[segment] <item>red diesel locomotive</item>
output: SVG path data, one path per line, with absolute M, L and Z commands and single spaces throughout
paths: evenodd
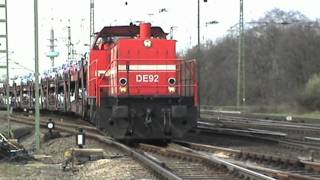
M 195 127 L 198 116 L 198 94 L 197 69 L 195 60 L 183 60 L 176 57 L 176 41 L 166 39 L 167 34 L 159 27 L 151 27 L 151 23 L 141 23 L 140 26 L 133 25 L 123 26 L 104 27 L 97 35 L 91 48 L 89 61 L 84 57 L 78 63 L 72 62 L 42 75 L 40 90 L 40 101 L 41 109 L 52 112 L 74 113 L 87 119 L 116 139 L 127 140 L 169 139 L 183 136 L 186 132 Z M 34 109 L 34 90 L 32 77 L 25 83 L 14 82 L 9 92 L 11 108 L 27 111 Z M 0 96 L 0 107 L 6 107 L 3 96 Z M 0 91 L 0 95 L 6 94 L 4 86 Z
M 133 25 L 127 26 L 104 27 L 97 35 L 91 49 L 89 61 L 87 67 L 87 118 L 98 127 L 117 139 L 170 139 L 173 137 L 180 137 L 188 131 L 196 126 L 196 121 L 198 117 L 198 93 L 196 65 L 195 60 L 183 60 L 178 58 L 176 54 L 176 41 L 172 40 L 166 39 L 167 34 L 159 27 L 151 27 L 151 23 L 141 23 L 140 26 Z

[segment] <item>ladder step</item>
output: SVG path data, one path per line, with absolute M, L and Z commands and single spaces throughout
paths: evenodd
M 8 66 L 0 65 L 0 69 L 6 69 L 7 67 Z
M 6 22 L 6 19 L 0 19 L 0 22 Z
M 8 51 L 4 50 L 0 50 L 0 53 L 6 53 Z
M 0 38 L 6 38 L 8 36 L 6 35 L 0 35 Z
M 4 4 L 0 4 L 0 8 L 3 8 L 7 6 Z

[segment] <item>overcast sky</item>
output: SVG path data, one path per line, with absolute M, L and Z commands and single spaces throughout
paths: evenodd
M 95 0 L 95 30 L 98 31 L 104 26 L 109 25 L 128 25 L 130 22 L 141 21 L 151 22 L 154 26 L 161 26 L 165 32 L 169 32 L 171 26 L 175 26 L 174 35 L 174 39 L 179 40 L 177 45 L 179 52 L 197 44 L 197 0 L 127 0 L 129 5 L 125 6 L 125 0 Z M 50 60 L 45 56 L 48 50 L 49 41 L 48 40 L 51 27 L 54 28 L 57 41 L 57 45 L 56 49 L 60 52 L 60 56 L 56 60 L 56 64 L 62 64 L 66 58 L 67 47 L 66 46 L 68 19 L 70 20 L 72 31 L 72 40 L 76 45 L 76 50 L 80 53 L 89 48 L 83 45 L 89 42 L 89 4 L 90 0 L 39 0 L 39 26 L 40 68 L 41 72 L 50 67 Z M 8 56 L 13 60 L 31 69 L 34 68 L 34 48 L 33 0 L 8 0 L 8 5 L 9 51 L 15 51 Z M 225 35 L 228 29 L 239 21 L 239 0 L 209 0 L 206 4 L 201 0 L 201 41 L 204 42 L 209 39 L 214 40 Z M 245 21 L 250 21 L 264 16 L 265 12 L 277 8 L 285 10 L 295 10 L 301 12 L 311 19 L 314 20 L 320 17 L 320 13 L 319 9 L 320 5 L 319 0 L 244 0 L 244 15 Z M 205 26 L 205 22 L 215 20 L 220 24 Z M 28 73 L 15 70 L 10 74 L 24 73 Z M 159 13 L 162 8 L 167 9 L 167 12 Z M 0 58 L 0 62 L 5 60 L 5 58 Z M 0 12 L 1 19 L 4 13 Z

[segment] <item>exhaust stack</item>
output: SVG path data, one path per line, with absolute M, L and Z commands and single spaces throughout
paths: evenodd
M 141 23 L 140 26 L 140 38 L 145 39 L 146 39 L 150 38 L 151 34 L 151 24 L 149 23 Z

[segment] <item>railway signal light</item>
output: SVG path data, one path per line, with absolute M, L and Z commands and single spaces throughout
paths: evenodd
M 83 129 L 81 128 L 80 127 L 78 134 L 76 136 L 76 142 L 79 148 L 83 148 L 83 147 L 85 144 L 85 133 Z
M 55 123 L 53 122 L 51 118 L 50 118 L 47 123 L 47 128 L 48 128 L 51 133 L 52 131 L 55 127 Z
M 55 122 L 50 118 L 49 117 L 47 124 L 46 123 L 47 128 L 49 131 L 49 133 L 46 133 L 44 138 L 46 142 L 47 139 L 48 140 L 61 137 L 60 133 L 57 131 L 54 132 L 53 130 L 55 129 Z

